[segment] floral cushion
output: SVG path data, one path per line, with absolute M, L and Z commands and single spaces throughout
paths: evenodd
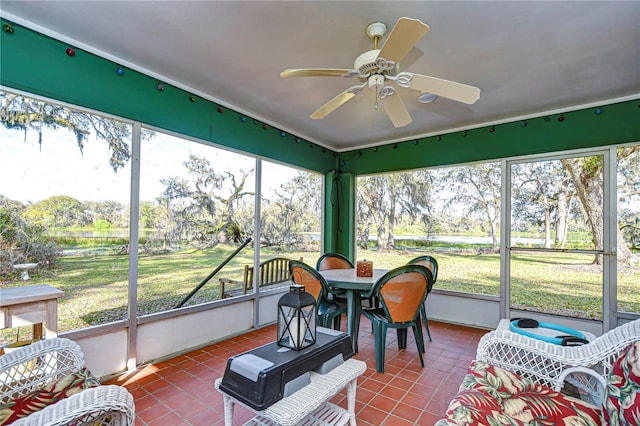
M 91 373 L 86 367 L 80 371 L 66 376 L 55 382 L 51 383 L 39 390 L 15 399 L 8 403 L 0 405 L 0 425 L 7 425 L 20 418 L 25 417 L 32 413 L 43 409 L 47 406 L 53 404 L 62 399 L 87 389 L 101 384 Z
M 458 393 L 451 402 L 443 418 L 437 425 L 581 425 L 585 426 L 600 425 L 600 412 L 596 407 L 559 393 L 546 386 L 539 384 L 498 367 L 493 366 L 481 361 L 473 361 Z
M 640 425 L 640 342 L 636 342 L 623 351 L 621 355 L 615 363 L 610 373 L 603 403 L 603 420 L 609 424 L 616 425 Z

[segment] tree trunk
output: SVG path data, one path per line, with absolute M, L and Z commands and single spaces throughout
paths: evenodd
M 573 178 L 577 194 L 582 205 L 592 232 L 594 247 L 597 250 L 603 250 L 603 194 L 601 182 L 602 172 L 602 168 L 598 168 L 587 173 L 582 163 L 587 159 L 566 159 L 561 161 L 570 174 Z M 602 256 L 596 254 L 595 263 L 602 264 Z
M 366 227 L 361 233 L 360 238 L 360 244 L 359 244 L 362 249 L 368 249 L 369 236 L 370 232 L 370 228 L 371 227 L 367 226 Z
M 570 204 L 567 199 L 567 192 L 562 188 L 558 194 L 557 207 L 556 221 L 555 228 L 556 231 L 555 240 L 556 245 L 562 248 L 564 248 L 566 242 L 567 228 L 568 213 Z
M 380 223 L 377 228 L 377 232 L 378 250 L 387 250 L 388 248 L 388 242 L 387 238 L 386 229 L 384 225 L 384 223 Z
M 388 229 L 387 248 L 394 247 L 394 229 L 396 218 L 396 199 L 397 195 L 396 186 L 392 183 L 390 186 L 389 218 Z
M 498 227 L 497 221 L 493 220 L 490 220 L 491 233 L 492 239 L 492 250 L 493 252 L 497 252 L 499 245 L 498 238 L 497 225 Z
M 551 216 L 550 209 L 547 202 L 546 204 L 545 202 L 545 225 L 544 223 L 545 229 L 545 248 L 551 248 Z
M 603 242 L 604 234 L 603 190 L 601 182 L 602 174 L 602 167 L 588 169 L 587 171 L 583 164 L 589 159 L 576 159 L 570 160 L 566 159 L 561 161 L 567 170 L 573 178 L 578 197 L 583 207 L 593 234 L 594 243 L 595 249 L 601 250 L 606 249 Z M 617 256 L 619 261 L 625 261 L 631 257 L 631 252 L 625 243 L 622 234 L 618 228 Z M 595 261 L 598 264 L 602 264 L 602 256 L 597 255 Z

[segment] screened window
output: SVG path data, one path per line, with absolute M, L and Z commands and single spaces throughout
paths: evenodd
M 500 271 L 499 242 L 500 201 L 500 167 L 497 162 L 478 165 L 357 177 L 357 260 L 372 260 L 376 268 L 390 269 L 401 265 L 422 254 L 429 254 L 437 259 L 439 266 L 437 288 L 465 292 L 493 295 L 499 295 Z
M 322 179 L 321 175 L 266 161 L 262 162 L 261 239 L 264 249 L 261 250 L 261 261 L 276 257 L 284 257 L 289 259 L 302 260 L 314 267 L 320 252 Z
M 618 235 L 617 276 L 617 303 L 618 311 L 634 313 L 640 313 L 640 261 L 637 260 L 640 255 L 640 145 L 633 145 L 617 149 L 617 169 L 618 227 L 619 231 Z
M 129 231 L 131 125 L 119 121 L 6 92 L 0 92 L 3 113 L 0 131 L 0 277 L 3 286 L 9 287 L 39 284 L 48 284 L 65 292 L 58 305 L 58 331 L 62 332 L 105 323 L 126 318 L 128 257 L 126 253 Z M 14 340 L 19 332 L 21 339 L 30 333 L 30 326 L 17 330 L 3 330 L 5 339 Z M 23 280 L 14 264 L 37 264 L 29 272 L 29 280 Z
M 167 311 L 179 306 L 186 306 L 218 300 L 223 297 L 220 278 L 229 278 L 229 273 L 253 263 L 253 245 L 249 244 L 217 275 L 209 277 L 254 231 L 255 159 L 207 145 L 156 132 L 155 137 L 141 142 L 138 290 L 138 315 Z M 201 288 L 189 300 L 185 299 L 197 287 Z

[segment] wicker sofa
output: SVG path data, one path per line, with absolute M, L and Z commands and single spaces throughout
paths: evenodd
M 78 344 L 70 340 L 62 338 L 54 338 L 37 342 L 0 357 L 0 425 L 11 424 L 16 426 L 33 425 L 55 425 L 134 426 L 135 411 L 133 397 L 125 388 L 114 385 L 102 385 L 85 367 L 83 354 Z
M 560 346 L 507 331 L 491 331 L 481 338 L 475 359 L 471 364 L 457 394 L 450 403 L 444 417 L 435 425 L 439 426 L 491 424 L 588 425 L 640 425 L 640 320 L 636 320 L 617 327 L 583 346 L 569 347 Z

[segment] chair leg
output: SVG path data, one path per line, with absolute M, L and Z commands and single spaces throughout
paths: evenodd
M 341 314 L 337 315 L 333 318 L 333 329 L 336 330 L 340 330 L 341 324 Z
M 380 373 L 384 373 L 384 367 L 386 343 L 387 324 L 382 321 L 375 321 L 374 330 L 374 336 L 376 359 L 376 371 Z
M 396 328 L 397 332 L 398 346 L 399 349 L 406 349 L 407 345 L 407 329 L 405 328 Z
M 417 345 L 419 358 L 421 363 L 421 367 L 425 368 L 424 367 L 424 362 L 422 352 L 423 354 L 423 350 L 421 347 L 420 342 L 422 339 L 422 343 L 424 347 L 424 343 L 421 331 L 417 328 L 422 326 L 418 323 L 417 323 L 411 328 L 413 328 L 414 336 Z
M 416 338 L 416 342 L 419 349 L 422 353 L 426 352 L 425 348 L 424 337 L 422 330 L 422 326 L 420 318 L 420 316 L 418 316 L 415 321 L 416 328 L 414 330 L 414 334 Z M 417 335 L 415 334 L 417 331 Z
M 327 328 L 331 326 L 331 318 L 328 316 L 330 315 L 322 315 L 318 317 L 318 324 L 319 326 Z
M 429 329 L 428 320 L 424 303 L 423 303 L 421 307 L 420 308 L 420 315 L 425 325 L 427 332 L 430 343 L 432 340 Z

